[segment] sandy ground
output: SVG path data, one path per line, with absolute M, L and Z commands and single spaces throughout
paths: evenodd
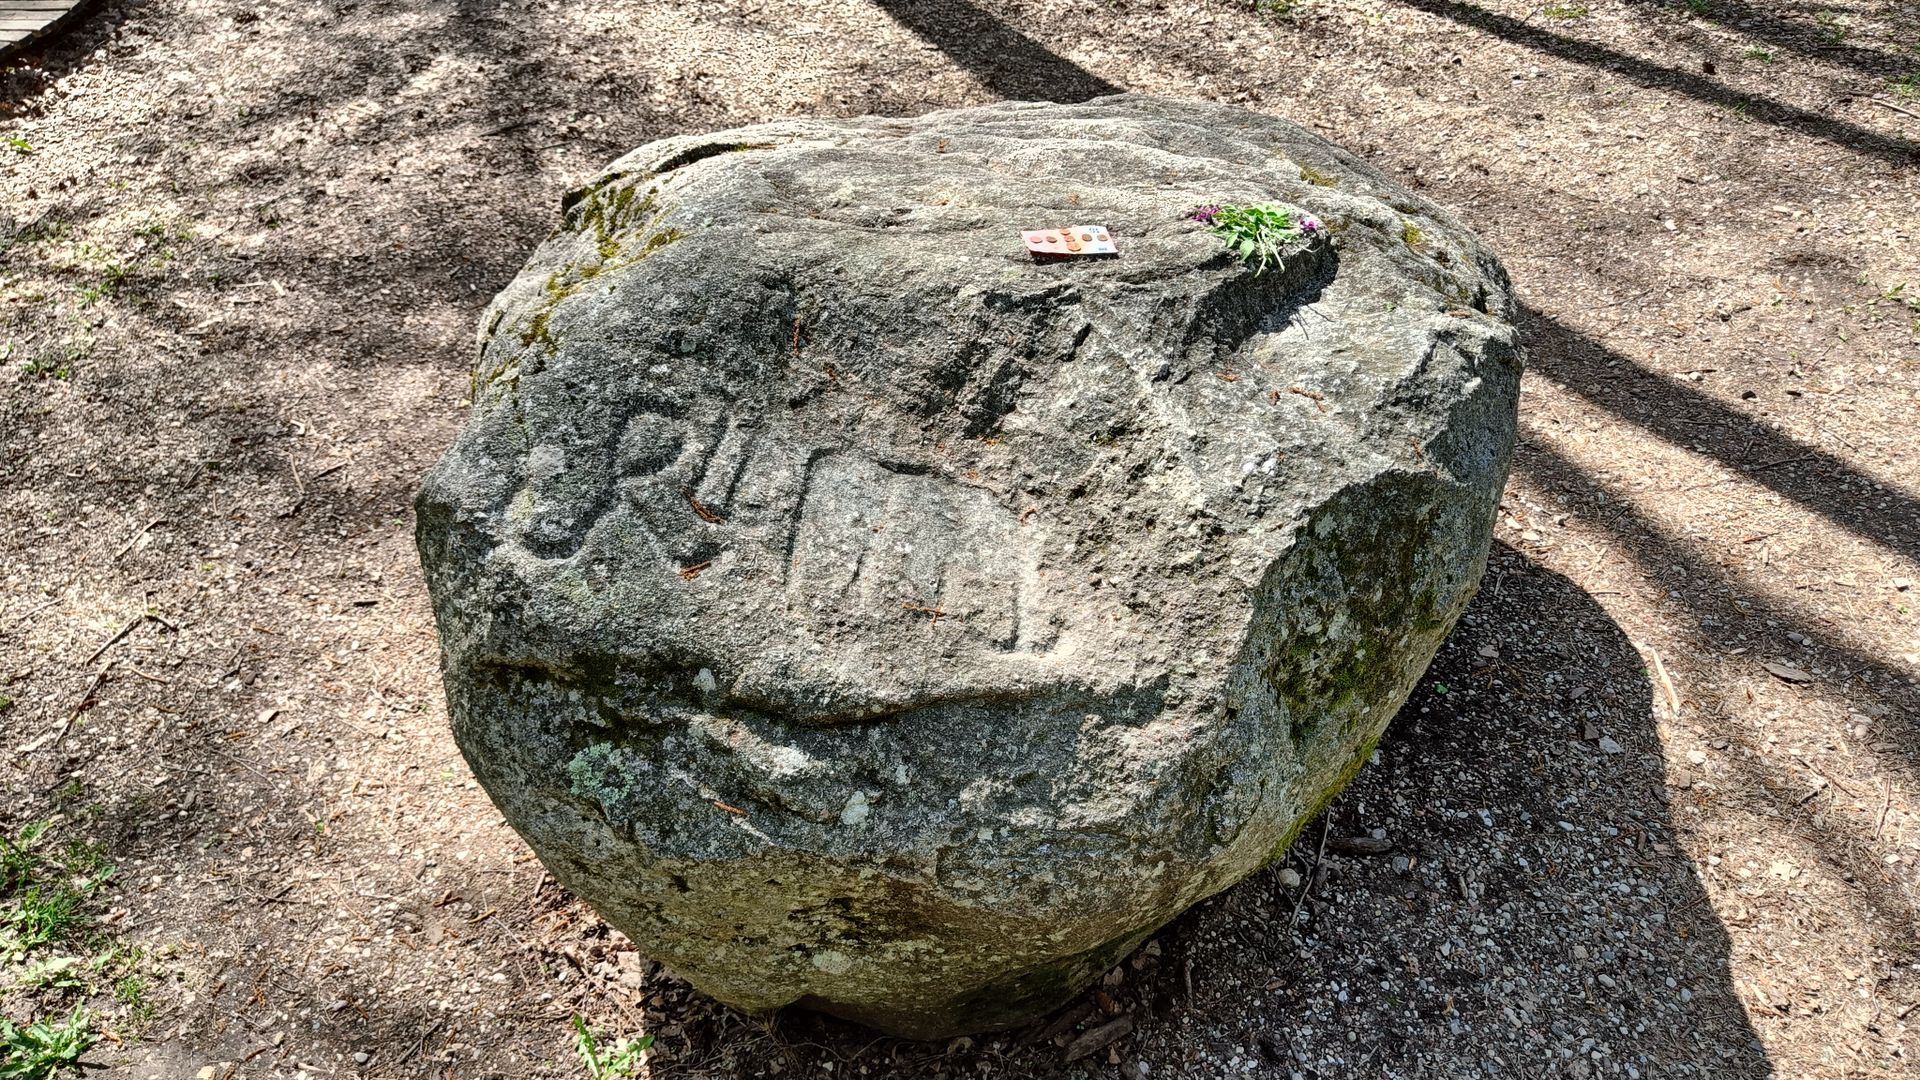
M 1061 1077 L 1912 1076 L 1920 1050 L 1920 689 L 1920 7 L 1908 0 L 1822 4 L 1305 0 L 1278 8 L 1223 2 L 621 2 L 106 0 L 72 35 L 5 73 L 0 117 L 0 830 L 51 819 L 50 835 L 99 844 L 117 872 L 89 897 L 93 928 L 7 963 L 4 1010 L 19 1021 L 89 1006 L 105 1076 L 583 1076 L 568 1019 L 656 1041 L 644 1076 Z M 894 1042 L 806 1014 L 755 1021 L 705 1002 L 555 887 L 472 782 L 446 730 L 431 624 L 411 547 L 411 489 L 463 419 L 474 318 L 556 219 L 559 193 L 626 148 L 660 136 L 795 114 L 910 113 L 1007 97 L 1081 98 L 1118 88 L 1239 102 L 1306 123 L 1452 209 L 1504 255 L 1523 299 L 1531 354 L 1520 451 L 1486 588 L 1369 768 L 1287 861 L 1185 915 L 1046 1028 L 933 1045 Z M 119 983 L 27 987 L 26 964 L 60 950 L 115 954 Z

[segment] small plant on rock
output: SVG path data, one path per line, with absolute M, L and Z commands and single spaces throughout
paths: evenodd
M 1225 205 L 1200 207 L 1189 214 L 1190 218 L 1205 225 L 1258 274 L 1279 261 L 1284 246 L 1312 237 L 1324 228 L 1317 219 L 1274 204 L 1261 203 L 1242 206 Z

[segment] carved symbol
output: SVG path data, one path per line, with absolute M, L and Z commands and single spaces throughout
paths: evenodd
M 538 553 L 570 559 L 594 536 L 594 559 L 617 558 L 633 573 L 673 573 L 692 582 L 717 565 L 743 582 L 760 581 L 785 591 L 790 616 L 820 638 L 843 638 L 849 630 L 885 633 L 921 620 L 945 641 L 969 641 L 1000 652 L 1048 650 L 1058 629 L 1043 620 L 1027 627 L 1021 592 L 1035 576 L 1034 529 L 1022 527 L 1033 508 L 1019 515 L 988 492 L 921 466 L 876 462 L 853 450 L 809 450 L 724 415 L 688 416 L 668 406 L 640 410 L 625 420 L 612 451 L 610 491 L 592 501 L 584 491 L 575 499 L 591 504 L 556 523 L 535 516 L 526 527 L 554 535 Z M 555 506 L 569 469 L 556 450 L 553 461 L 530 462 L 527 501 L 535 510 Z
M 911 601 L 904 601 L 902 607 L 907 610 L 929 615 L 931 624 L 937 624 L 939 620 L 948 613 L 941 609 L 915 603 Z
M 689 489 L 682 492 L 696 514 L 701 520 L 713 524 L 725 523 L 726 518 L 700 501 Z
M 846 625 L 896 623 L 902 613 L 929 616 L 929 625 L 959 624 L 957 632 L 1005 652 L 1022 645 L 1021 588 L 1031 572 L 1029 552 L 1016 515 L 981 490 L 902 466 L 890 468 L 845 451 L 819 456 L 809 471 L 791 535 L 787 571 L 789 601 L 799 616 L 822 632 Z

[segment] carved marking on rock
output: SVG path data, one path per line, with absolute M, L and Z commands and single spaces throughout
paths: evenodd
M 929 609 L 942 611 L 941 619 L 912 618 L 914 623 L 938 627 L 961 626 L 962 636 L 1006 652 L 1023 647 L 1021 587 L 1031 572 L 1032 554 L 1028 540 L 1018 533 L 1018 517 L 983 492 L 907 466 L 888 467 L 843 450 L 818 456 L 809 468 L 788 548 L 786 579 L 791 604 L 804 621 L 822 631 L 838 625 L 896 625 Z

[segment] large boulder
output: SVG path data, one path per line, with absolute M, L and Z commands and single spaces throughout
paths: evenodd
M 1440 210 L 1299 126 L 1237 108 L 1123 95 L 1075 105 L 1005 104 L 905 119 L 783 122 L 642 146 L 565 200 L 563 224 L 484 316 L 470 421 L 420 492 L 418 540 L 440 628 L 450 715 L 472 771 L 552 872 L 646 951 L 720 1000 L 751 1011 L 801 1003 L 920 1038 L 1012 1025 L 1064 1001 L 1178 912 L 1268 863 L 1361 766 L 1478 583 L 1509 458 L 1521 367 L 1507 279 L 1491 254 Z M 1260 274 L 1188 215 L 1198 204 L 1290 204 L 1325 223 Z M 1119 256 L 1040 261 L 1022 251 L 1020 229 L 1085 224 L 1110 227 Z

